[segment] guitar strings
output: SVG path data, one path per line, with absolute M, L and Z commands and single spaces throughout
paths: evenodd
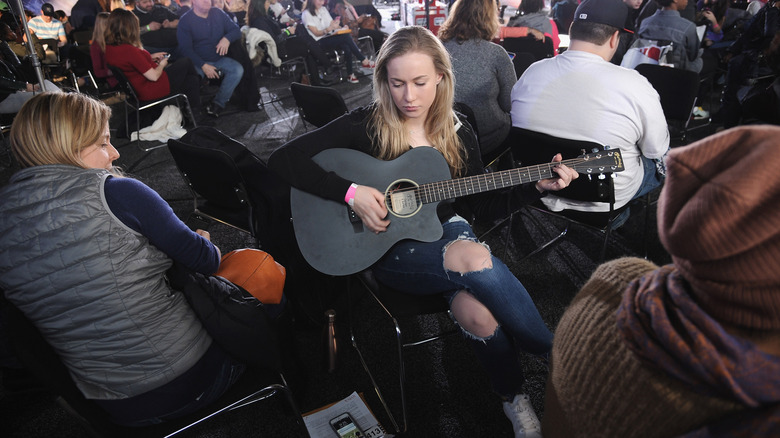
M 447 180 L 429 183 L 413 187 L 397 188 L 388 192 L 385 197 L 388 203 L 392 193 L 404 193 L 410 191 L 414 191 L 417 199 L 421 199 L 425 195 L 432 195 L 426 196 L 426 202 L 430 202 L 429 198 L 436 194 L 441 194 L 441 190 L 439 190 L 442 186 L 455 184 L 465 186 L 469 184 L 469 182 L 482 180 L 480 184 L 490 183 L 492 180 L 495 189 L 502 188 L 495 185 L 495 181 L 500 181 L 503 186 L 507 180 L 511 183 L 516 177 L 512 174 L 522 173 L 531 175 L 537 173 L 541 178 L 543 169 L 551 170 L 557 165 L 562 164 L 572 167 L 592 161 L 578 157 L 571 159 L 563 160 L 559 162 L 544 163 L 525 167 L 511 169 L 463 178 L 460 179 L 461 182 L 452 182 L 455 180 Z

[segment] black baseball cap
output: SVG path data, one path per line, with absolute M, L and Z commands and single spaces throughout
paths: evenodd
M 50 17 L 57 18 L 53 5 L 49 3 L 43 3 L 41 7 L 42 14 Z
M 633 31 L 625 27 L 628 15 L 628 6 L 621 0 L 583 0 L 581 4 L 577 7 L 574 17 L 574 21 L 580 21 L 598 23 L 611 26 L 625 32 L 633 33 Z

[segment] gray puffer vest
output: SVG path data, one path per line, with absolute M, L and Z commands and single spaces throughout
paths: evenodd
M 25 169 L 13 176 L 9 185 L 0 190 L 0 283 L 8 300 L 14 304 L 35 324 L 69 369 L 77 385 L 88 399 L 120 399 L 137 395 L 166 384 L 192 367 L 205 353 L 212 341 L 182 295 L 170 289 L 164 274 L 172 263 L 170 258 L 155 247 L 142 235 L 125 226 L 108 209 L 104 192 L 104 182 L 110 176 L 107 171 L 62 165 L 48 165 Z

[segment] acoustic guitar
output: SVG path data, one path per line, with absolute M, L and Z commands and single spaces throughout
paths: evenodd
M 376 234 L 365 228 L 361 220 L 347 204 L 330 200 L 293 188 L 291 192 L 291 209 L 295 234 L 300 250 L 309 264 L 320 272 L 331 275 L 349 275 L 367 268 L 377 261 L 398 241 L 408 239 L 429 242 L 439 239 L 444 231 L 435 210 L 441 201 L 554 177 L 554 168 L 557 163 L 548 163 L 467 177 L 451 179 L 449 166 L 439 151 L 430 147 L 417 147 L 388 162 L 354 150 L 337 148 L 321 151 L 312 159 L 323 168 L 357 184 L 370 186 L 385 191 L 385 201 L 391 222 L 386 232 Z M 616 149 L 581 155 L 561 162 L 585 176 L 624 171 L 621 153 Z

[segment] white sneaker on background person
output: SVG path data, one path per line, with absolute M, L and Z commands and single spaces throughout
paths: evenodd
M 503 402 L 503 409 L 505 414 L 510 420 L 513 426 L 515 438 L 542 438 L 541 425 L 535 413 L 528 396 L 524 394 L 517 394 L 511 402 Z

